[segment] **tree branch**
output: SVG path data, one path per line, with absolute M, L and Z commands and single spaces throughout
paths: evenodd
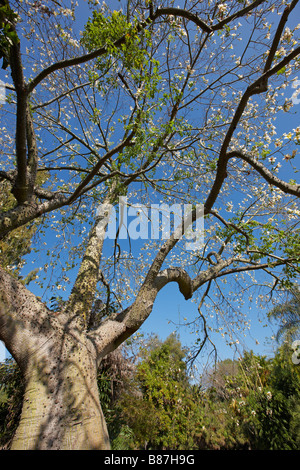
M 220 272 L 214 278 L 218 278 L 226 275 L 239 273 L 241 272 L 245 272 L 259 270 L 265 270 L 265 269 L 270 267 L 270 263 L 265 263 L 261 264 L 257 263 L 250 263 L 250 260 L 248 265 L 247 265 L 236 267 Z M 280 266 L 286 264 L 288 264 L 289 260 L 281 260 L 283 261 L 278 261 L 271 263 L 275 266 Z
M 0 239 L 2 239 L 6 234 L 15 229 L 19 227 L 28 223 L 44 214 L 50 212 L 63 206 L 68 202 L 68 198 L 64 196 L 57 192 L 52 198 L 40 204 L 32 201 L 21 204 L 14 208 L 4 213 L 0 214 Z
M 101 57 L 107 53 L 107 48 L 108 47 L 104 46 L 89 53 L 76 57 L 70 59 L 66 59 L 55 63 L 41 71 L 28 85 L 28 93 L 31 93 L 37 85 L 49 75 L 58 70 L 64 69 L 73 66 L 82 64 L 94 59 Z M 146 28 L 153 20 L 153 15 L 150 15 L 145 21 L 135 26 L 135 31 L 139 32 Z M 113 46 L 118 48 L 123 45 L 126 41 L 126 33 L 113 43 Z
M 195 24 L 206 33 L 210 33 L 214 30 L 209 26 L 195 14 L 192 13 L 186 10 L 179 8 L 167 7 L 165 8 L 158 8 L 155 13 L 153 17 L 153 21 L 157 18 L 161 16 L 167 15 L 171 15 L 175 17 L 182 17 L 187 19 L 191 21 Z
M 89 236 L 88 244 L 80 266 L 80 268 L 64 311 L 67 315 L 74 318 L 78 317 L 80 324 L 82 324 L 83 328 L 86 328 L 89 322 L 89 317 L 92 307 L 99 277 L 99 269 L 102 250 L 104 240 L 99 238 L 97 234 L 97 226 L 99 221 L 98 218 Z
M 239 11 L 230 16 L 223 19 L 223 20 L 216 24 L 211 26 L 212 31 L 216 31 L 222 29 L 224 26 L 237 18 L 243 17 L 255 8 L 266 1 L 267 0 L 255 0 L 255 1 Z
M 269 52 L 267 60 L 265 65 L 264 72 L 267 72 L 271 67 L 272 62 L 276 53 L 281 37 L 284 27 L 292 10 L 294 9 L 297 4 L 299 0 L 293 0 L 285 9 L 280 20 L 277 30 L 274 36 L 273 42 Z
M 138 33 L 144 29 L 158 18 L 162 16 L 169 15 L 183 17 L 191 21 L 208 34 L 216 30 L 222 29 L 224 25 L 239 17 L 243 16 L 266 0 L 255 0 L 252 4 L 233 15 L 213 26 L 209 26 L 195 14 L 183 9 L 170 7 L 164 8 L 158 8 L 154 13 L 153 8 L 150 8 L 150 13 L 148 18 L 144 21 L 135 26 L 135 29 Z M 58 70 L 73 66 L 82 64 L 106 54 L 108 47 L 104 46 L 87 54 L 57 62 L 46 68 L 37 75 L 28 85 L 28 93 L 31 93 L 36 86 L 49 75 Z M 126 41 L 126 35 L 123 35 L 113 43 L 114 47 L 121 47 Z
M 14 42 L 10 49 L 10 59 L 11 73 L 16 93 L 17 99 L 16 122 L 16 158 L 17 174 L 13 191 L 13 193 L 20 205 L 27 200 L 27 192 L 28 188 L 27 171 L 26 139 L 27 115 L 27 92 L 23 74 L 23 68 L 21 58 L 20 44 Z
M 98 357 L 101 357 L 114 349 L 137 330 L 141 326 L 151 313 L 155 300 L 159 291 L 170 282 L 177 282 L 180 291 L 184 296 L 186 300 L 190 299 L 197 290 L 206 283 L 223 276 L 238 273 L 263 269 L 264 271 L 268 268 L 270 263 L 257 263 L 237 257 L 233 257 L 226 259 L 217 256 L 217 262 L 201 273 L 193 279 L 190 276 L 183 268 L 179 267 L 168 268 L 164 270 L 157 272 L 158 267 L 165 258 L 167 252 L 174 241 L 171 236 L 165 243 L 156 257 L 141 288 L 140 289 L 133 304 L 120 313 L 111 316 L 107 319 L 95 330 L 90 333 L 91 339 L 97 350 Z M 291 261 L 277 258 L 272 264 L 276 266 L 287 264 Z M 248 263 L 242 266 L 236 266 L 226 269 L 234 262 Z
M 299 46 L 273 67 L 265 72 L 247 88 L 242 97 L 236 110 L 224 139 L 219 153 L 219 157 L 215 179 L 211 190 L 204 205 L 206 214 L 210 212 L 219 193 L 224 181 L 227 176 L 227 167 L 228 157 L 227 150 L 235 130 L 242 116 L 250 98 L 254 95 L 266 92 L 268 88 L 268 79 L 279 71 L 296 57 L 300 54 L 300 46 Z
M 193 284 L 191 278 L 183 268 L 175 267 L 173 268 L 169 268 L 162 271 L 158 274 L 155 280 L 155 285 L 159 291 L 167 284 L 171 282 L 177 282 L 179 287 L 180 291 L 186 300 L 190 299 L 193 294 Z
M 34 130 L 33 121 L 31 114 L 28 104 L 27 103 L 26 120 L 26 136 L 28 153 L 27 162 L 28 180 L 28 184 L 27 197 L 29 198 L 33 195 L 34 191 L 34 187 L 36 182 L 37 171 L 38 165 L 38 152 L 35 134 Z
M 79 89 L 83 88 L 92 84 L 92 82 L 90 81 L 86 82 L 86 83 L 75 86 L 71 89 L 68 90 L 53 98 L 47 102 L 41 103 L 43 104 L 38 104 L 34 106 L 32 106 L 32 109 L 33 111 L 41 108 L 46 107 L 55 102 L 61 99 L 75 91 Z

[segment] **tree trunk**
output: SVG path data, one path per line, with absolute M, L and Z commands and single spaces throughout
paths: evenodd
M 76 315 L 66 315 L 63 311 L 57 314 L 48 310 L 42 302 L 19 282 L 0 268 L 0 339 L 4 341 L 8 349 L 19 365 L 25 381 L 25 393 L 20 423 L 12 443 L 12 449 L 109 449 L 109 440 L 106 426 L 100 404 L 97 383 L 97 363 L 99 356 L 94 345 L 82 323 L 82 319 Z
M 26 365 L 23 369 L 26 385 L 23 407 L 19 426 L 14 437 L 12 445 L 13 450 L 17 449 L 72 450 L 109 449 L 109 440 L 105 421 L 99 400 L 96 363 L 86 341 L 78 339 L 78 335 L 73 335 L 68 333 L 59 338 L 55 342 L 50 340 L 37 352 L 30 356 Z

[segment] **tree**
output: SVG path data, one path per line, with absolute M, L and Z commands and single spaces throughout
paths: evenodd
M 207 338 L 209 316 L 203 314 L 203 308 L 209 300 L 225 315 L 226 311 L 217 298 L 230 305 L 231 299 L 222 282 L 228 278 L 236 282 L 233 297 L 251 287 L 256 272 L 265 276 L 257 281 L 269 292 L 288 285 L 299 274 L 299 245 L 298 210 L 300 186 L 295 182 L 293 160 L 300 137 L 299 128 L 290 128 L 281 136 L 276 136 L 277 122 L 281 112 L 291 113 L 296 100 L 290 95 L 286 101 L 285 90 L 296 78 L 300 49 L 297 45 L 298 28 L 292 22 L 298 4 L 296 0 L 285 6 L 279 1 L 256 0 L 251 3 L 236 1 L 221 4 L 210 0 L 195 4 L 187 2 L 175 9 L 172 2 L 129 1 L 112 11 L 95 0 L 88 2 L 95 10 L 84 28 L 76 20 L 75 3 L 54 0 L 13 2 L 3 1 L 0 7 L 1 55 L 7 75 L 7 101 L 2 107 L 2 167 L 0 176 L 6 180 L 14 197 L 14 207 L 0 214 L 1 237 L 37 219 L 42 220 L 44 229 L 56 234 L 60 246 L 46 250 L 41 239 L 38 247 L 45 260 L 45 270 L 55 262 L 58 275 L 50 279 L 48 301 L 55 290 L 73 285 L 55 312 L 1 267 L 0 336 L 19 365 L 25 379 L 25 396 L 21 419 L 11 448 L 31 449 L 109 448 L 109 440 L 97 389 L 97 369 L 102 359 L 138 330 L 151 313 L 157 295 L 169 282 L 176 282 L 186 300 L 199 297 L 199 328 Z M 155 215 L 148 208 L 157 208 L 161 198 L 167 204 L 186 205 L 187 212 L 177 227 L 163 241 L 152 236 L 138 256 L 128 252 L 121 235 L 125 228 L 124 210 L 126 200 L 137 217 L 127 229 L 132 238 L 144 234 L 145 214 L 155 223 Z M 108 212 L 119 214 L 119 225 L 113 240 L 104 240 L 104 233 L 109 224 Z M 202 213 L 205 219 L 205 244 L 190 239 L 189 229 L 198 236 Z M 81 257 L 81 261 L 75 280 L 67 279 Z M 98 297 L 106 307 L 94 318 Z M 38 174 L 45 171 L 49 174 L 47 182 L 39 183 Z M 111 313 L 111 302 L 117 302 L 118 310 Z M 233 320 L 227 315 L 226 324 Z

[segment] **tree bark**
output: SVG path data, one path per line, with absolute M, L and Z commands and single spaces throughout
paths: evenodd
M 20 283 L 0 268 L 0 337 L 19 365 L 25 381 L 25 394 L 20 422 L 12 444 L 12 449 L 29 450 L 109 449 L 109 438 L 99 399 L 97 383 L 97 369 L 98 359 L 95 347 L 76 316 L 65 315 L 63 311 L 56 314 L 51 311 Z

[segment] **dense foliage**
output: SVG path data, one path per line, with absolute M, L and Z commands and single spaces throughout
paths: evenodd
M 130 386 L 122 396 L 118 404 L 121 408 L 121 417 L 125 426 L 132 430 L 132 439 L 130 445 L 136 448 L 150 448 L 189 449 L 194 448 L 197 441 L 197 428 L 195 422 L 201 421 L 202 410 L 199 406 L 199 394 L 196 388 L 190 385 L 184 360 L 185 353 L 176 337 L 170 336 L 165 342 L 161 343 L 156 341 L 156 345 L 149 348 L 149 344 L 141 349 L 141 357 L 131 381 Z

